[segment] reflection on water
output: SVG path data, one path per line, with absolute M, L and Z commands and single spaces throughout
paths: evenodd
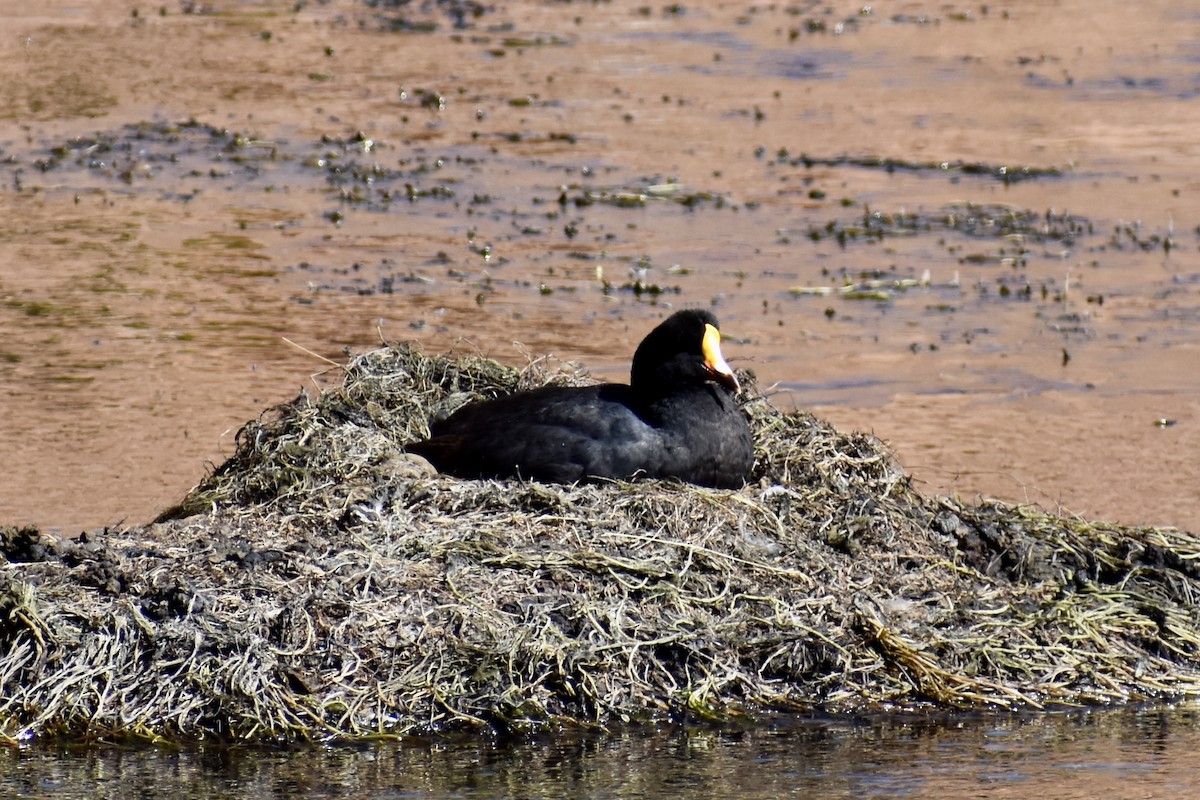
M 564 735 L 520 742 L 499 742 L 484 738 L 448 743 L 421 742 L 297 750 L 132 748 L 101 746 L 32 746 L 2 753 L 0 797 L 110 798 L 153 795 L 161 800 L 202 796 L 216 798 L 334 797 L 421 798 L 568 797 L 625 798 L 658 797 L 769 798 L 947 797 L 1145 798 L 1198 796 L 1200 776 L 1191 766 L 1200 739 L 1195 711 L 1125 711 L 1022 717 L 879 718 L 851 721 L 783 718 L 768 726 L 732 730 L 670 729 L 605 736 Z

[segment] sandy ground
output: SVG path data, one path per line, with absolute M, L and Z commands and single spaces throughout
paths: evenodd
M 0 327 L 0 520 L 66 531 L 144 521 L 179 497 L 230 450 L 237 427 L 269 406 L 334 379 L 345 353 L 388 339 L 417 339 L 429 349 L 470 348 L 516 363 L 545 354 L 585 362 L 601 378 L 623 379 L 632 347 L 671 306 L 712 305 L 722 320 L 728 359 L 777 389 L 777 402 L 813 409 L 840 427 L 875 431 L 929 492 L 992 496 L 1099 518 L 1200 529 L 1200 201 L 1200 15 L 1176 3 L 1020 2 L 981 6 L 900 3 L 869 11 L 852 3 L 634 5 L 579 3 L 210 2 L 139 6 L 96 0 L 40 7 L 0 0 Z

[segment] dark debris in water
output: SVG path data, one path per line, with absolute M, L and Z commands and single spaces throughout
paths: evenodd
M 707 204 L 715 208 L 723 208 L 726 201 L 721 195 L 704 191 L 693 191 L 681 186 L 655 186 L 626 188 L 568 187 L 561 192 L 558 199 L 560 206 L 582 208 L 600 204 L 621 208 L 641 208 L 651 203 L 674 203 L 690 209 Z
M 484 16 L 493 11 L 495 7 L 471 0 L 362 0 L 364 5 L 376 12 L 376 21 L 379 28 L 387 32 L 416 33 L 434 33 L 444 23 L 448 23 L 455 30 L 472 30 Z
M 275 145 L 246 134 L 192 120 L 181 123 L 143 123 L 126 126 L 116 131 L 75 138 L 49 148 L 46 154 L 33 160 L 32 166 L 40 172 L 82 168 L 90 174 L 120 181 L 127 184 L 154 179 L 164 172 L 179 177 L 254 177 L 278 155 Z
M 809 226 L 807 236 L 814 241 L 834 238 L 842 248 L 855 241 L 878 242 L 890 237 L 902 237 L 943 232 L 952 232 L 977 239 L 1001 239 L 1018 237 L 1023 241 L 1038 243 L 1055 242 L 1071 247 L 1077 238 L 1094 233 L 1091 223 L 1085 218 L 1065 212 L 1049 210 L 1038 212 L 1007 205 L 962 203 L 947 206 L 935 211 L 893 212 L 872 211 L 869 207 L 860 215 L 849 220 L 831 220 L 823 225 Z
M 918 494 L 884 445 L 867 435 L 842 433 L 809 415 L 780 413 L 751 387 L 743 398 L 757 444 L 753 481 L 737 492 L 652 481 L 572 486 L 451 479 L 404 452 L 406 444 L 427 435 L 429 416 L 471 400 L 544 384 L 587 382 L 579 370 L 549 370 L 539 361 L 520 371 L 477 357 L 430 358 L 406 346 L 388 346 L 349 360 L 341 388 L 279 406 L 239 431 L 235 454 L 151 526 L 61 540 L 28 528 L 3 530 L 0 547 L 0 733 L 10 743 L 43 736 L 246 741 L 348 740 L 472 730 L 531 731 L 564 726 L 600 727 L 665 718 L 722 721 L 774 710 L 837 713 L 947 709 L 1025 709 L 1200 696 L 1200 539 L 1186 532 L 1088 522 L 992 503 L 976 505 Z
M 131 187 L 131 191 L 156 191 L 168 198 L 188 198 L 207 185 L 218 184 L 232 191 L 270 191 L 280 187 L 307 183 L 324 192 L 338 207 L 326 214 L 343 218 L 348 208 L 384 211 L 399 203 L 407 205 L 423 200 L 454 200 L 457 196 L 456 184 L 478 164 L 475 157 L 457 148 L 454 155 L 439 156 L 417 151 L 400 158 L 391 151 L 384 157 L 378 152 L 389 148 L 360 131 L 348 136 L 325 135 L 310 144 L 263 139 L 253 134 L 226 129 L 194 121 L 179 123 L 144 123 L 63 142 L 30 159 L 28 165 L 14 158 L 8 166 L 16 171 L 16 183 L 21 187 L 31 183 L 30 167 L 38 173 L 68 172 L 103 185 L 114 181 Z M 310 176 L 319 176 L 323 183 L 315 183 Z M 84 188 L 84 181 L 75 181 L 76 188 Z
M 33 186 L 33 174 L 70 173 L 85 180 L 73 180 L 77 190 L 93 180 L 100 186 L 114 182 L 130 187 L 130 191 L 153 191 L 167 198 L 189 199 L 208 185 L 217 184 L 231 191 L 266 191 L 309 186 L 323 193 L 334 206 L 323 211 L 323 217 L 340 224 L 351 211 L 387 212 L 426 202 L 451 205 L 469 215 L 480 209 L 494 217 L 529 219 L 522 229 L 533 234 L 543 230 L 533 222 L 546 219 L 546 209 L 538 207 L 555 197 L 498 197 L 479 187 L 478 176 L 485 167 L 505 158 L 487 143 L 501 138 L 509 145 L 568 149 L 577 142 L 577 135 L 569 132 L 486 134 L 470 145 L 450 145 L 440 149 L 385 143 L 361 130 L 348 135 L 326 134 L 311 143 L 272 139 L 191 120 L 178 123 L 146 122 L 50 145 L 26 161 L 11 155 L 4 167 L 15 170 L 15 182 L 20 189 Z M 587 208 L 593 206 L 636 209 L 652 204 L 674 205 L 689 209 L 726 207 L 726 198 L 712 191 L 694 190 L 677 183 L 646 178 L 627 186 L 595 187 L 555 183 L 559 207 Z M 402 93 L 416 107 L 438 109 L 446 101 L 438 90 L 418 86 Z M 554 170 L 519 153 L 512 157 L 532 169 Z M 498 200 L 506 200 L 518 210 L 488 209 Z
M 1065 174 L 1059 167 L 1039 167 L 1024 165 L 1001 165 L 957 160 L 920 162 L 908 160 L 875 156 L 855 156 L 819 157 L 804 155 L 790 157 L 785 149 L 777 153 L 776 162 L 808 168 L 816 166 L 837 167 L 849 166 L 867 169 L 882 170 L 889 173 L 898 171 L 924 173 L 953 174 L 988 177 L 1006 184 L 1012 184 L 1033 179 L 1060 178 Z

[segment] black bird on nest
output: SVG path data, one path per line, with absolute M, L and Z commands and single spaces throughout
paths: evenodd
M 585 387 L 545 387 L 468 405 L 431 426 L 431 438 L 409 445 L 408 450 L 426 457 L 439 471 L 464 478 L 518 478 L 561 483 L 598 479 L 673 478 L 710 487 L 735 488 L 744 485 L 753 466 L 754 446 L 747 420 L 733 399 L 740 384 L 721 354 L 717 319 L 705 310 L 684 310 L 674 313 L 646 336 L 633 356 L 630 384 L 603 384 Z

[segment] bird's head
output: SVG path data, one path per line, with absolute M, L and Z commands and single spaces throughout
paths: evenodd
M 636 350 L 632 364 L 631 384 L 635 391 L 646 396 L 656 396 L 668 393 L 674 388 L 680 388 L 714 382 L 735 393 L 740 388 L 736 376 L 723 357 L 720 346 L 721 336 L 716 317 L 706 310 L 688 309 L 674 313 L 648 334 Z

